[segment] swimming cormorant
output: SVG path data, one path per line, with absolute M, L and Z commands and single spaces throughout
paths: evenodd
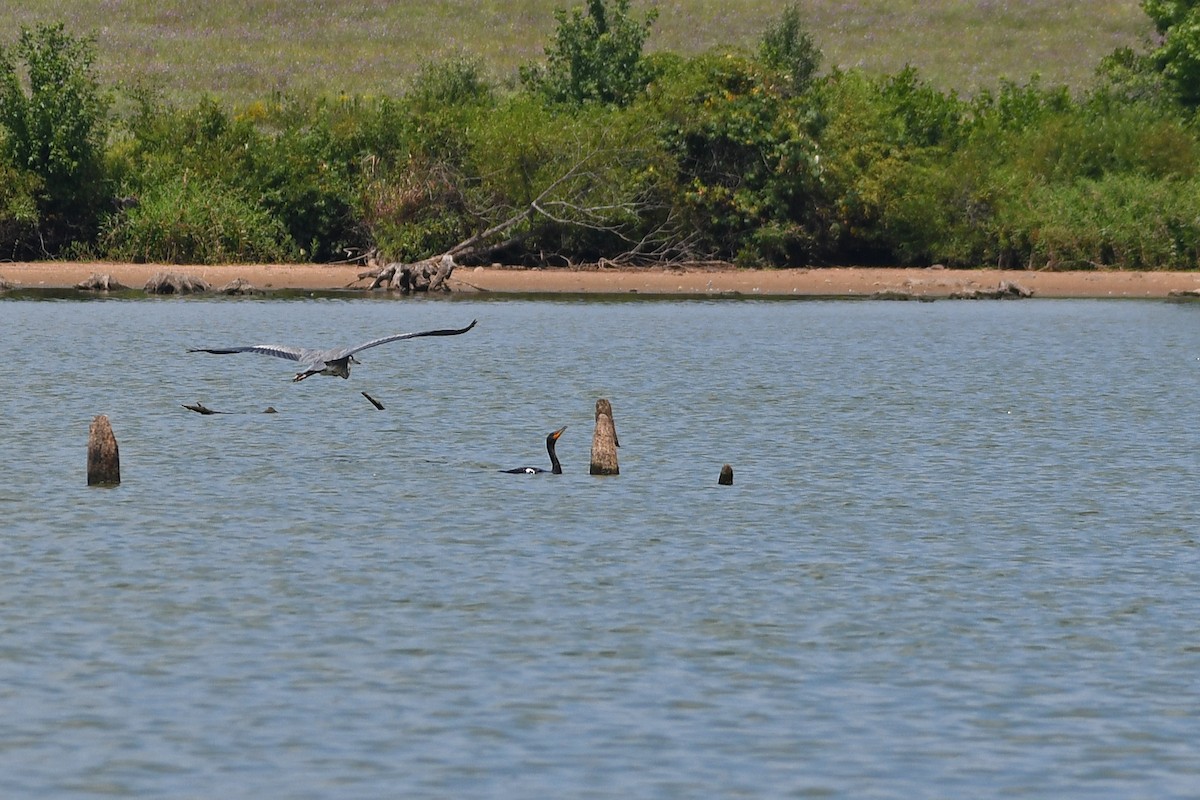
M 551 474 L 563 474 L 559 460 L 556 455 L 555 448 L 556 442 L 561 435 L 566 430 L 567 425 L 547 435 L 546 440 L 546 446 L 552 466 Z M 546 470 L 536 467 L 522 467 L 501 471 L 510 474 L 535 474 L 548 472 Z

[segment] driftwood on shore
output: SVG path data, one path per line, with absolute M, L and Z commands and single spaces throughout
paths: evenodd
M 261 294 L 260 290 L 248 281 L 242 278 L 238 277 L 216 290 L 217 293 L 231 296 L 235 295 L 239 296 Z
M 368 290 L 380 288 L 398 290 L 405 295 L 417 292 L 450 292 L 448 280 L 456 265 L 451 255 L 445 254 L 440 256 L 409 264 L 395 262 L 384 265 L 376 265 L 358 275 L 358 280 L 372 279 Z
M 144 291 L 150 294 L 159 294 L 163 295 L 201 293 L 211 291 L 211 285 L 201 278 L 194 276 L 168 272 L 158 272 L 148 280 L 144 287 Z
M 88 278 L 75 285 L 76 289 L 87 291 L 100 291 L 104 292 L 124 290 L 128 288 L 115 279 L 108 273 L 101 274 L 93 272 Z
M 949 295 L 949 299 L 1025 299 L 1033 297 L 1033 291 L 1015 282 L 1009 281 L 1001 281 L 995 289 L 976 289 L 968 291 L 956 292 Z

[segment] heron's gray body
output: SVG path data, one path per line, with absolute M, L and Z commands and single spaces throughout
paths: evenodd
M 314 374 L 335 376 L 348 379 L 351 365 L 359 363 L 354 354 L 373 347 L 395 341 L 428 336 L 448 336 L 466 333 L 476 325 L 478 320 L 474 320 L 463 329 L 440 329 L 397 334 L 378 338 L 356 346 L 323 350 L 271 344 L 225 348 L 192 348 L 187 352 L 205 352 L 215 354 L 254 353 L 272 356 L 298 362 L 303 368 L 292 380 L 300 381 Z

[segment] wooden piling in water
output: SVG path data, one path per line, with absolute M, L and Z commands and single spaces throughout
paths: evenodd
M 619 468 L 616 450 L 618 444 L 614 425 L 611 414 L 611 405 L 607 400 L 601 399 L 597 403 L 596 421 L 591 452 L 590 475 L 619 475 Z
M 597 421 L 602 414 L 606 414 L 613 425 L 613 440 L 616 447 L 621 447 L 615 429 L 615 419 L 610 401 L 604 398 L 597 399 L 595 413 Z
M 98 415 L 92 421 L 89 431 L 87 465 L 87 473 L 88 485 L 113 486 L 120 484 L 119 454 L 117 442 L 107 415 Z
M 733 485 L 733 470 L 730 464 L 725 464 L 721 469 L 718 481 L 719 485 Z

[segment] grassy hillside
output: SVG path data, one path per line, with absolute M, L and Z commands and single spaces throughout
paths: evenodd
M 423 62 L 459 52 L 477 56 L 499 78 L 511 77 L 518 65 L 541 56 L 555 29 L 554 8 L 580 6 L 583 0 L 449 0 L 426 2 L 383 0 L 210 0 L 202 4 L 191 0 L 26 0 L 0 5 L 0 42 L 9 47 L 21 25 L 62 21 L 74 35 L 96 35 L 101 76 L 107 83 L 147 83 L 182 101 L 209 93 L 240 104 L 281 92 L 392 94 L 402 91 L 415 68 Z M 937 87 L 969 93 L 1005 78 L 1023 81 L 1036 71 L 1049 83 L 1085 86 L 1100 58 L 1121 46 L 1141 47 L 1152 26 L 1135 0 L 807 0 L 800 4 L 812 34 L 830 64 L 892 74 L 909 62 Z M 658 0 L 634 5 L 661 11 L 647 48 L 691 54 L 724 44 L 750 46 L 787 4 L 762 0 Z

